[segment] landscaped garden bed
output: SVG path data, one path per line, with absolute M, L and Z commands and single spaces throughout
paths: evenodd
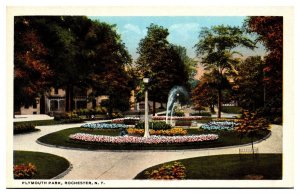
M 62 173 L 68 169 L 70 165 L 69 163 L 65 158 L 51 154 L 38 152 L 22 151 L 14 151 L 13 157 L 14 171 L 14 178 L 17 179 L 50 179 L 55 177 Z
M 78 127 L 74 128 L 66 129 L 46 135 L 38 139 L 39 142 L 50 145 L 57 146 L 75 148 L 79 148 L 93 150 L 103 149 L 122 150 L 147 150 L 151 149 L 156 150 L 165 150 L 174 149 L 178 150 L 182 149 L 201 148 L 209 148 L 229 146 L 244 144 L 250 144 L 252 140 L 248 137 L 241 138 L 241 135 L 235 131 L 231 131 L 217 130 L 218 131 L 195 129 L 186 129 L 187 133 L 186 136 L 197 135 L 201 135 L 214 134 L 218 135 L 218 139 L 204 142 L 180 143 L 171 143 L 173 144 L 165 143 L 154 144 L 132 143 L 121 143 L 119 144 L 109 143 L 91 142 L 80 140 L 71 139 L 70 136 L 79 133 L 94 135 L 109 136 L 113 137 L 116 136 L 120 136 L 120 129 L 101 129 L 100 131 L 96 131 L 91 129 Z M 252 139 L 255 141 L 259 140 L 267 136 L 271 131 L 261 131 Z M 142 136 L 143 132 L 137 135 Z
M 137 175 L 134 179 L 195 179 L 228 180 L 247 180 L 251 179 L 270 180 L 278 180 L 282 179 L 282 154 L 257 154 L 254 159 L 251 154 L 243 154 L 242 158 L 241 155 L 237 154 L 231 154 L 227 155 L 221 155 L 200 157 L 178 160 L 162 164 L 157 165 L 146 169 Z

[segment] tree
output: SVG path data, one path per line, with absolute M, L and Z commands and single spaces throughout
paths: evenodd
M 33 105 L 38 97 L 45 92 L 48 88 L 53 75 L 53 73 L 50 69 L 49 63 L 47 59 L 49 52 L 48 50 L 42 42 L 34 26 L 28 18 L 24 17 L 15 17 L 14 40 L 14 112 L 19 111 L 20 107 L 25 105 L 26 106 Z
M 283 17 L 271 16 L 267 17 L 253 16 L 245 19 L 244 26 L 247 31 L 251 33 L 254 33 L 257 37 L 256 41 L 260 42 L 264 45 L 268 52 L 265 57 L 264 78 L 264 83 L 266 87 L 266 102 L 264 108 L 264 115 L 269 117 L 273 120 L 275 119 L 281 121 L 282 115 L 282 84 L 283 76 L 282 78 L 283 62 Z
M 235 79 L 236 88 L 237 94 L 237 99 L 239 103 L 239 107 L 240 106 L 244 109 L 254 111 L 264 106 L 264 89 L 265 91 L 264 83 L 263 78 L 264 80 L 264 75 L 263 71 L 265 64 L 262 60 L 260 56 L 257 56 L 253 57 L 253 56 L 245 59 L 238 68 L 238 75 Z
M 197 86 L 193 89 L 192 94 L 192 100 L 194 107 L 194 109 L 199 110 L 203 110 L 205 106 L 206 107 L 210 107 L 209 108 L 212 113 L 214 113 L 214 106 L 217 102 L 217 90 L 210 86 L 210 84 L 207 80 L 207 76 L 205 75 L 203 75 L 201 79 L 200 77 L 200 81 Z
M 227 86 L 223 82 L 228 83 L 228 74 L 236 72 L 235 68 L 239 61 L 236 55 L 242 55 L 233 49 L 235 49 L 242 46 L 251 49 L 255 48 L 254 42 L 244 35 L 244 32 L 240 28 L 221 25 L 219 26 L 214 26 L 210 28 L 203 28 L 199 35 L 199 42 L 195 45 L 197 54 L 201 58 L 201 62 L 204 66 L 206 70 L 210 70 L 215 76 L 215 86 L 218 92 L 218 117 L 221 118 L 222 94 L 223 86 Z
M 96 22 L 93 24 L 93 28 L 87 37 L 87 41 L 92 51 L 92 53 L 89 59 L 91 62 L 92 68 L 88 76 L 91 84 L 92 88 L 96 90 L 96 95 L 105 94 L 109 96 L 108 107 L 109 115 L 112 116 L 113 109 L 117 108 L 122 111 L 129 109 L 129 102 L 130 92 L 134 84 L 130 82 L 130 77 L 127 71 L 131 67 L 128 67 L 131 62 L 131 57 L 126 49 L 125 44 L 121 41 L 121 37 L 117 33 L 114 25 L 110 25 L 105 23 Z
M 148 31 L 146 37 L 141 40 L 139 44 L 138 51 L 139 56 L 137 60 L 137 67 L 141 75 L 142 76 L 148 73 L 151 78 L 149 90 L 149 99 L 153 101 L 153 115 L 155 112 L 155 102 L 164 102 L 167 100 L 168 94 L 171 88 L 176 85 L 187 87 L 188 73 L 185 64 L 178 51 L 178 47 L 171 44 L 167 41 L 167 37 L 169 34 L 168 30 L 159 25 L 152 24 L 148 27 Z
M 254 157 L 254 143 L 253 143 L 255 136 L 259 134 L 260 131 L 265 131 L 269 129 L 269 123 L 266 119 L 259 117 L 257 113 L 255 112 L 251 112 L 247 110 L 245 110 L 243 114 L 243 119 L 239 125 L 234 129 L 241 134 L 241 136 L 245 135 L 251 138 L 252 149 L 253 155 Z
M 95 94 L 100 95 L 108 95 L 112 97 L 112 107 L 121 106 L 118 102 L 122 98 L 113 98 L 114 96 L 119 97 L 121 96 L 129 99 L 130 91 L 128 84 L 128 76 L 125 69 L 127 64 L 131 63 L 131 58 L 121 40 L 121 36 L 116 33 L 115 26 L 91 20 L 83 16 L 27 16 L 25 17 L 16 17 L 20 28 L 16 25 L 15 61 L 19 69 L 15 71 L 16 76 L 22 75 L 20 69 L 23 60 L 20 56 L 28 51 L 28 47 L 33 47 L 31 43 L 22 41 L 25 37 L 22 30 L 26 25 L 30 27 L 28 31 L 32 38 L 27 40 L 35 40 L 34 47 L 39 47 L 40 49 L 34 48 L 27 57 L 39 65 L 40 69 L 37 69 L 42 72 L 44 77 L 34 77 L 30 75 L 24 84 L 27 85 L 36 82 L 36 78 L 40 79 L 46 77 L 48 68 L 52 74 L 52 78 L 47 80 L 49 86 L 64 88 L 66 91 L 66 111 L 73 111 L 73 103 L 74 89 L 81 89 L 85 90 L 91 87 L 95 89 Z M 43 92 L 47 90 L 44 85 L 35 85 Z M 16 85 L 15 90 L 16 97 L 21 97 L 18 93 L 19 87 Z M 34 64 L 30 63 L 30 68 L 35 68 Z M 31 95 L 27 91 L 24 96 Z M 36 97 L 37 93 L 33 93 L 32 97 Z M 16 80 L 16 84 L 21 83 L 23 83 Z M 30 91 L 38 91 L 35 88 Z

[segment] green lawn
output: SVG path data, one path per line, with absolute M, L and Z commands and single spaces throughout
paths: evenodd
M 14 126 L 16 123 L 16 125 L 27 124 L 33 124 L 35 126 L 41 126 L 56 125 L 63 124 L 63 121 L 57 121 L 52 119 L 50 120 L 42 120 L 30 121 L 18 122 L 14 122 Z
M 57 146 L 61 146 L 75 148 L 80 148 L 92 150 L 102 149 L 123 150 L 148 150 L 152 149 L 157 150 L 187 149 L 198 148 L 206 148 L 227 146 L 238 145 L 240 144 L 251 143 L 251 139 L 246 137 L 241 140 L 239 134 L 232 131 L 201 131 L 197 129 L 189 129 L 188 132 L 190 134 L 204 134 L 215 133 L 219 135 L 219 139 L 216 141 L 197 143 L 173 144 L 158 144 L 154 145 L 138 144 L 118 144 L 100 143 L 96 143 L 80 141 L 70 140 L 69 135 L 77 133 L 85 133 L 102 135 L 119 136 L 120 131 L 115 129 L 101 130 L 96 131 L 94 130 L 85 130 L 79 127 L 75 128 L 71 128 L 52 133 L 39 138 L 38 141 L 48 144 Z M 266 136 L 270 131 L 262 131 L 254 140 L 258 140 Z
M 51 154 L 38 152 L 22 151 L 14 151 L 13 161 L 14 165 L 33 163 L 36 166 L 37 170 L 37 174 L 31 179 L 50 179 L 58 175 L 66 170 L 67 170 L 70 165 L 68 161 L 65 158 Z
M 277 180 L 282 179 L 282 154 L 257 154 L 256 159 L 250 154 L 245 154 L 241 156 L 237 154 L 231 154 L 229 155 L 221 155 L 200 157 L 178 160 L 175 161 L 180 162 L 186 167 L 186 179 L 216 179 L 223 180 L 246 179 L 246 175 L 259 176 L 263 179 Z M 162 166 L 162 164 L 146 169 L 137 175 L 134 179 L 146 179 L 144 172 L 152 170 Z M 170 162 L 165 164 L 172 163 Z

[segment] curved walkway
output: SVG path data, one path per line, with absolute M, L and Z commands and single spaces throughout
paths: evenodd
M 229 154 L 239 154 L 239 148 L 245 148 L 251 146 L 240 146 L 217 149 L 200 149 L 169 151 L 107 151 L 103 150 L 93 151 L 88 151 L 82 150 L 57 148 L 44 146 L 35 142 L 40 137 L 53 132 L 68 128 L 77 127 L 81 124 L 67 124 L 65 125 L 43 126 L 37 127 L 42 130 L 34 133 L 19 135 L 15 135 L 13 140 L 14 144 L 13 143 L 14 150 L 22 150 L 44 152 L 53 154 L 64 157 L 73 165 L 73 169 L 61 179 L 76 180 L 82 179 L 91 180 L 108 180 L 112 179 L 117 180 L 131 180 L 141 171 L 151 166 L 169 161 L 187 158 L 202 156 Z M 276 125 L 271 126 L 272 135 L 267 139 L 255 144 L 255 147 L 259 147 L 259 153 L 282 153 L 282 126 Z

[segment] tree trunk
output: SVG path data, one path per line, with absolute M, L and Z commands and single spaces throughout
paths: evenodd
M 66 89 L 66 112 L 69 112 L 73 110 L 73 87 L 72 85 L 68 85 Z
M 222 90 L 220 89 L 218 89 L 218 118 L 221 118 L 222 102 Z
M 155 116 L 156 108 L 155 104 L 156 106 L 156 102 L 154 100 L 153 102 L 153 110 L 152 108 L 153 112 L 153 116 Z
M 70 89 L 68 85 L 66 88 L 65 102 L 66 100 L 65 107 L 65 111 L 68 112 L 69 110 L 69 97 Z

